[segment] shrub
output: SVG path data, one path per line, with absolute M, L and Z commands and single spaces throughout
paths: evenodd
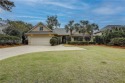
M 68 43 L 68 44 L 73 45 L 84 45 L 95 44 L 95 42 L 90 42 L 78 41 L 71 41 L 69 42 Z
M 56 38 L 51 38 L 50 41 L 51 46 L 54 46 L 58 44 L 58 39 Z
M 61 37 L 55 37 L 57 36 L 53 37 L 51 37 L 57 39 L 57 44 L 61 44 Z
M 113 38 L 109 44 L 110 45 L 121 46 L 125 46 L 125 38 Z
M 103 34 L 103 38 L 104 44 L 109 44 L 110 41 L 111 43 L 111 39 L 116 38 L 120 38 L 125 37 L 125 32 L 119 31 L 115 31 L 111 32 L 104 32 Z
M 95 36 L 94 41 L 96 44 L 103 44 L 103 40 L 102 36 Z
M 21 43 L 21 39 L 18 37 L 5 35 L 0 35 L 0 45 L 7 45 L 20 44 Z

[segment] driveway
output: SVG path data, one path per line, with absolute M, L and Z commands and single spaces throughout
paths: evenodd
M 23 54 L 35 52 L 39 52 L 52 51 L 59 51 L 72 50 L 86 50 L 84 48 L 74 47 L 66 47 L 62 45 L 54 46 L 34 46 L 29 45 L 25 46 L 20 46 L 16 47 L 4 48 L 0 49 L 0 60 L 11 57 Z

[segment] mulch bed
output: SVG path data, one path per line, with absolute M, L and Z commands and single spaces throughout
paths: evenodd
M 0 48 L 5 48 L 12 47 L 23 46 L 22 44 L 20 45 L 0 45 Z
M 118 48 L 125 49 L 125 46 L 114 46 L 102 45 L 70 45 L 66 44 L 65 46 L 102 46 L 114 48 Z
M 117 48 L 125 49 L 125 46 L 113 46 L 101 45 L 96 45 L 99 46 L 104 46 L 108 47 Z

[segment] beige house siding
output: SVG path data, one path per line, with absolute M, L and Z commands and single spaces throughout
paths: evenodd
M 101 32 L 94 34 L 94 36 L 101 36 L 102 34 L 102 32 Z
M 52 31 L 48 28 L 46 26 L 43 25 L 38 25 L 29 31 L 29 33 L 27 35 L 28 36 L 28 43 L 29 45 L 47 45 L 47 46 L 50 45 L 50 40 L 54 36 L 54 34 L 52 34 Z M 40 28 L 43 27 L 43 30 L 42 31 L 40 31 Z M 33 31 L 36 32 L 36 33 L 32 33 Z M 41 33 L 37 33 L 37 32 L 41 32 Z M 31 32 L 31 33 L 30 32 Z M 47 33 L 46 33 L 47 32 Z
M 51 30 L 47 30 L 49 29 L 45 27 L 41 25 L 42 26 L 38 26 L 36 27 L 31 31 L 40 31 L 40 27 L 43 27 L 43 31 L 49 31 Z

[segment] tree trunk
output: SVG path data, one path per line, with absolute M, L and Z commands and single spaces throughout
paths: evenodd
M 85 36 L 84 38 L 85 33 L 83 33 L 83 41 L 85 40 Z
M 93 31 L 91 34 L 91 41 L 93 41 Z
M 70 33 L 71 41 L 73 41 L 72 30 L 70 30 Z
M 93 43 L 93 33 L 91 36 L 91 40 Z

